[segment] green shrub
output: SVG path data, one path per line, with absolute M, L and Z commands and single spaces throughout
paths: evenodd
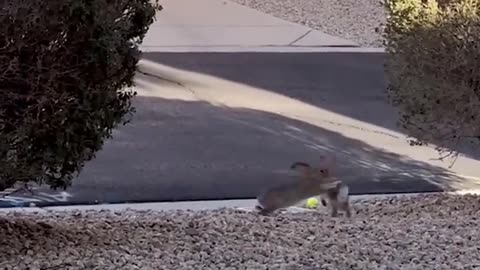
M 386 74 L 389 85 L 388 90 L 389 99 L 400 111 L 400 124 L 413 139 L 411 144 L 435 144 L 440 152 L 451 152 L 460 141 L 468 140 L 478 146 L 480 135 L 480 0 L 445 0 L 441 1 L 403 0 L 387 0 L 386 5 L 388 18 L 384 34 L 387 53 Z
M 129 90 L 140 55 L 138 47 L 149 27 L 153 22 L 156 10 L 162 7 L 147 0 L 4 0 L 0 6 L 0 190 L 10 187 L 17 182 L 35 182 L 49 185 L 53 188 L 64 188 L 69 185 L 75 173 L 79 173 L 85 162 L 92 159 L 116 126 L 126 122 L 133 109 L 130 102 L 135 93 Z

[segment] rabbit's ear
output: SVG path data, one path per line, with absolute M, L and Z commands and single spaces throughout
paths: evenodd
M 302 162 L 296 162 L 292 164 L 290 168 L 291 168 L 291 170 L 295 171 L 300 174 L 301 177 L 305 177 L 306 176 L 310 173 L 311 169 L 310 165 L 306 163 Z

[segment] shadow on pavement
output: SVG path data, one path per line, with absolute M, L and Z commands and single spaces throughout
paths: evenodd
M 397 115 L 395 109 L 386 102 L 386 95 L 384 91 L 386 84 L 383 67 L 386 53 L 376 52 L 361 53 L 355 52 L 324 52 L 302 53 L 261 53 L 249 52 L 227 53 L 172 53 L 148 52 L 143 55 L 144 59 L 181 69 L 210 75 L 260 88 L 291 97 L 333 112 L 395 131 L 402 132 L 396 124 Z M 480 154 L 468 144 L 456 148 L 459 152 L 480 161 Z
M 338 175 L 351 185 L 352 194 L 423 192 L 454 189 L 465 184 L 465 180 L 451 174 L 448 170 L 393 153 L 324 128 L 319 124 L 313 124 L 275 113 L 279 107 L 269 107 L 270 112 L 252 109 L 227 107 L 198 100 L 190 87 L 207 89 L 206 93 L 228 99 L 233 96 L 234 87 L 222 97 L 226 89 L 202 85 L 201 81 L 186 77 L 175 78 L 174 74 L 164 74 L 170 81 L 163 81 L 169 86 L 158 88 L 159 80 L 151 76 L 137 76 L 136 84 L 144 92 L 133 100 L 138 112 L 131 123 L 114 131 L 113 139 L 108 141 L 95 160 L 87 163 L 83 171 L 69 190 L 55 192 L 42 187 L 37 189 L 34 195 L 18 194 L 8 199 L 0 199 L 0 206 L 24 205 L 33 202 L 38 206 L 107 203 L 254 198 L 259 192 L 272 185 L 296 180 L 286 173 L 291 163 L 298 160 L 316 163 L 325 152 L 335 153 L 338 163 Z M 381 54 L 289 53 L 282 54 L 262 53 L 145 53 L 145 59 L 186 70 L 190 70 L 256 87 L 254 90 L 242 88 L 255 93 L 250 100 L 248 95 L 241 96 L 247 104 L 257 98 L 268 101 L 272 98 L 284 101 L 280 106 L 292 106 L 292 111 L 308 110 L 315 112 L 320 108 L 396 131 L 395 112 L 384 100 L 384 84 Z M 276 105 L 273 100 L 267 106 Z
M 119 130 L 98 156 L 96 161 L 90 163 L 74 187 L 80 197 L 110 202 L 131 201 L 161 201 L 253 198 L 266 187 L 295 179 L 283 173 L 293 161 L 301 160 L 316 163 L 322 153 L 331 152 L 337 156 L 340 176 L 351 184 L 352 194 L 436 191 L 454 186 L 462 181 L 442 168 L 436 167 L 372 147 L 358 140 L 353 140 L 331 131 L 273 114 L 251 110 L 222 108 L 203 102 L 195 102 L 146 97 L 136 97 L 136 104 L 139 109 L 132 124 Z
M 349 139 L 337 133 L 278 115 L 252 110 L 217 107 L 205 102 L 195 102 L 139 96 L 134 99 L 137 111 L 132 123 L 115 131 L 113 140 L 108 141 L 95 160 L 88 163 L 79 178 L 75 180 L 72 188 L 68 189 L 69 197 L 63 201 L 38 197 L 34 201 L 38 206 L 106 203 L 253 198 L 266 187 L 295 180 L 285 172 L 293 161 L 301 160 L 315 163 L 324 152 L 335 153 L 338 160 L 339 176 L 349 183 L 353 194 L 404 192 L 426 192 L 447 189 L 463 181 L 442 168 L 436 167 L 372 147 L 358 140 Z M 53 193 L 46 189 L 40 189 L 41 194 Z M 0 206 L 11 205 L 5 201 Z

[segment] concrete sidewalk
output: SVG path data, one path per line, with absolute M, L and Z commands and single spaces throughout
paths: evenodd
M 157 20 L 150 28 L 141 47 L 145 51 L 180 52 L 205 51 L 212 51 L 212 48 L 226 50 L 242 51 L 243 49 L 262 48 L 270 48 L 274 50 L 293 48 L 342 47 L 354 47 L 359 45 L 351 41 L 336 37 L 299 25 L 291 23 L 240 5 L 224 0 L 166 0 L 161 2 L 164 9 L 157 14 Z

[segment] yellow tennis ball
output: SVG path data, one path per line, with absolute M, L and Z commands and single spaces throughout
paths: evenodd
M 307 199 L 305 204 L 305 208 L 312 209 L 314 209 L 318 207 L 319 202 L 317 198 L 312 198 L 314 197 Z

